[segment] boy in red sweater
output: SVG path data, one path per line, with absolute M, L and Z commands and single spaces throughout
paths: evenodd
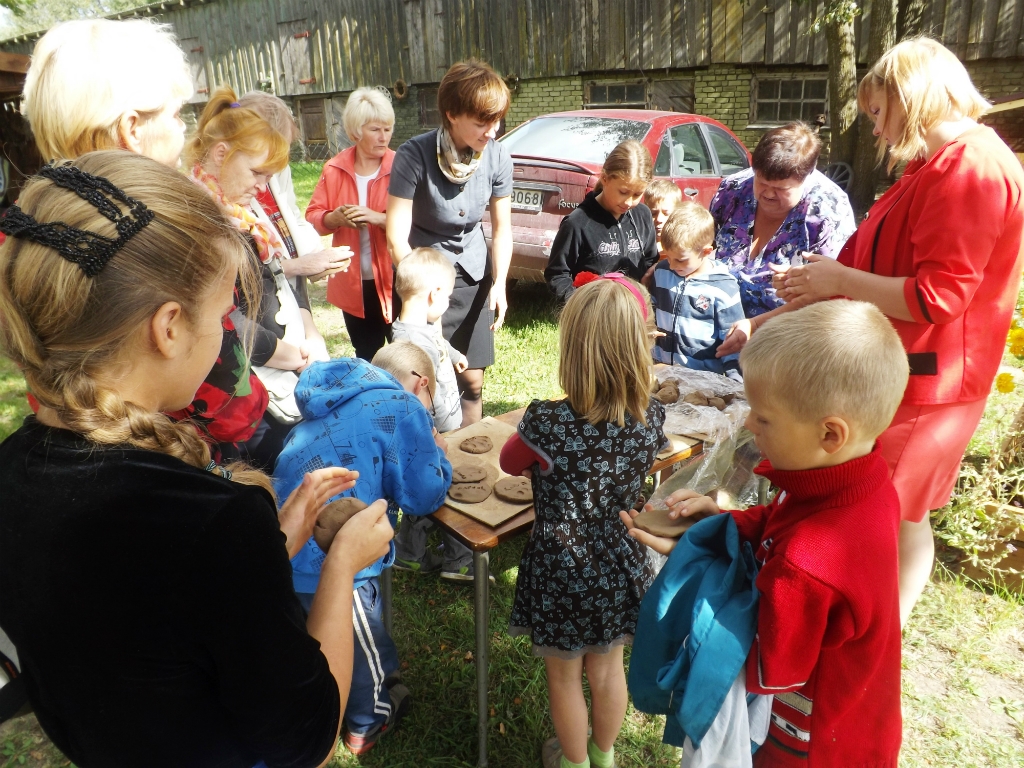
M 740 359 L 750 411 L 746 424 L 766 460 L 756 470 L 781 490 L 770 504 L 732 513 L 742 538 L 750 543 L 761 566 L 755 583 L 760 592 L 758 631 L 747 660 L 746 681 L 748 692 L 775 695 L 768 738 L 754 756 L 754 766 L 897 767 L 901 736 L 900 684 L 901 646 L 898 594 L 899 503 L 876 439 L 887 427 L 901 399 L 909 374 L 905 351 L 892 325 L 873 304 L 829 300 L 771 319 L 745 347 Z M 700 518 L 720 511 L 710 498 L 681 490 L 666 499 L 674 516 Z M 633 537 L 666 554 L 676 543 L 633 528 L 631 516 L 621 513 Z

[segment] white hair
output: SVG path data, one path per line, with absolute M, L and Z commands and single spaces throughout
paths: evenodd
M 347 135 L 351 141 L 356 142 L 361 139 L 363 126 L 371 122 L 378 122 L 392 127 L 396 119 L 393 108 L 387 96 L 374 88 L 364 87 L 353 91 L 346 103 L 343 115 L 343 125 Z
M 118 21 L 96 19 L 68 21 L 54 26 L 36 44 L 25 81 L 23 113 L 28 120 L 44 159 L 73 158 L 92 150 L 119 147 L 118 123 L 127 112 L 134 111 L 145 117 L 160 111 L 172 102 L 183 102 L 193 94 L 192 78 L 185 56 L 177 44 L 169 26 L 142 19 Z

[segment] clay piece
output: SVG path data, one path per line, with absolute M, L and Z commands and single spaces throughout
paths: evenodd
M 489 437 L 485 436 L 475 436 L 462 441 L 460 447 L 462 451 L 473 454 L 483 454 L 493 450 L 493 444 Z
M 696 521 L 689 518 L 670 518 L 668 509 L 645 510 L 634 518 L 634 526 L 653 535 L 666 538 L 680 538 Z
M 345 523 L 355 514 L 368 506 L 359 499 L 352 497 L 346 497 L 330 503 L 319 514 L 314 527 L 313 536 L 318 548 L 327 553 L 337 533 Z
M 662 384 L 657 393 L 655 393 L 654 398 L 663 404 L 668 405 L 677 402 L 679 398 L 679 394 L 678 382 L 673 379 L 669 379 Z
M 719 397 L 712 397 L 707 400 L 709 406 L 713 406 L 719 410 L 724 410 L 726 406 L 726 403 L 724 399 Z
M 485 482 L 483 483 L 457 483 L 452 485 L 447 494 L 455 501 L 466 503 L 479 503 L 488 498 L 491 494 L 492 488 L 491 484 Z
M 689 404 L 697 406 L 708 406 L 708 401 L 707 397 L 699 392 L 694 391 L 683 397 L 683 402 Z
M 484 466 L 477 464 L 464 463 L 464 464 L 453 465 L 452 474 L 452 482 L 457 484 L 460 483 L 479 483 L 487 479 L 487 471 Z
M 500 480 L 494 484 L 493 491 L 496 497 L 504 501 L 515 504 L 525 504 L 533 501 L 533 494 L 531 481 L 524 477 L 507 477 Z

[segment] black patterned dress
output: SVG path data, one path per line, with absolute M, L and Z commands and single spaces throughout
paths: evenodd
M 545 473 L 535 468 L 532 480 L 537 518 L 521 559 L 509 633 L 531 635 L 535 655 L 573 658 L 588 653 L 602 653 L 632 640 L 642 598 L 654 578 L 645 546 L 629 536 L 617 512 L 633 507 L 664 440 L 663 430 L 664 408 L 653 400 L 646 411 L 646 427 L 627 415 L 625 428 L 608 422 L 593 425 L 573 410 L 567 400 L 531 402 L 518 429 L 523 441 L 550 460 L 551 470 Z

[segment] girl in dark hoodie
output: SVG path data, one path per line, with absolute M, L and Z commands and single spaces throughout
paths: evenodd
M 641 201 L 647 186 L 653 178 L 651 157 L 646 148 L 637 140 L 627 140 L 616 146 L 608 155 L 603 166 L 597 187 L 585 197 L 579 207 L 563 219 L 553 244 L 545 276 L 546 282 L 562 304 L 574 293 L 573 280 L 581 272 L 590 272 L 601 275 L 611 272 L 620 272 L 639 281 L 658 260 L 655 229 L 651 212 Z

